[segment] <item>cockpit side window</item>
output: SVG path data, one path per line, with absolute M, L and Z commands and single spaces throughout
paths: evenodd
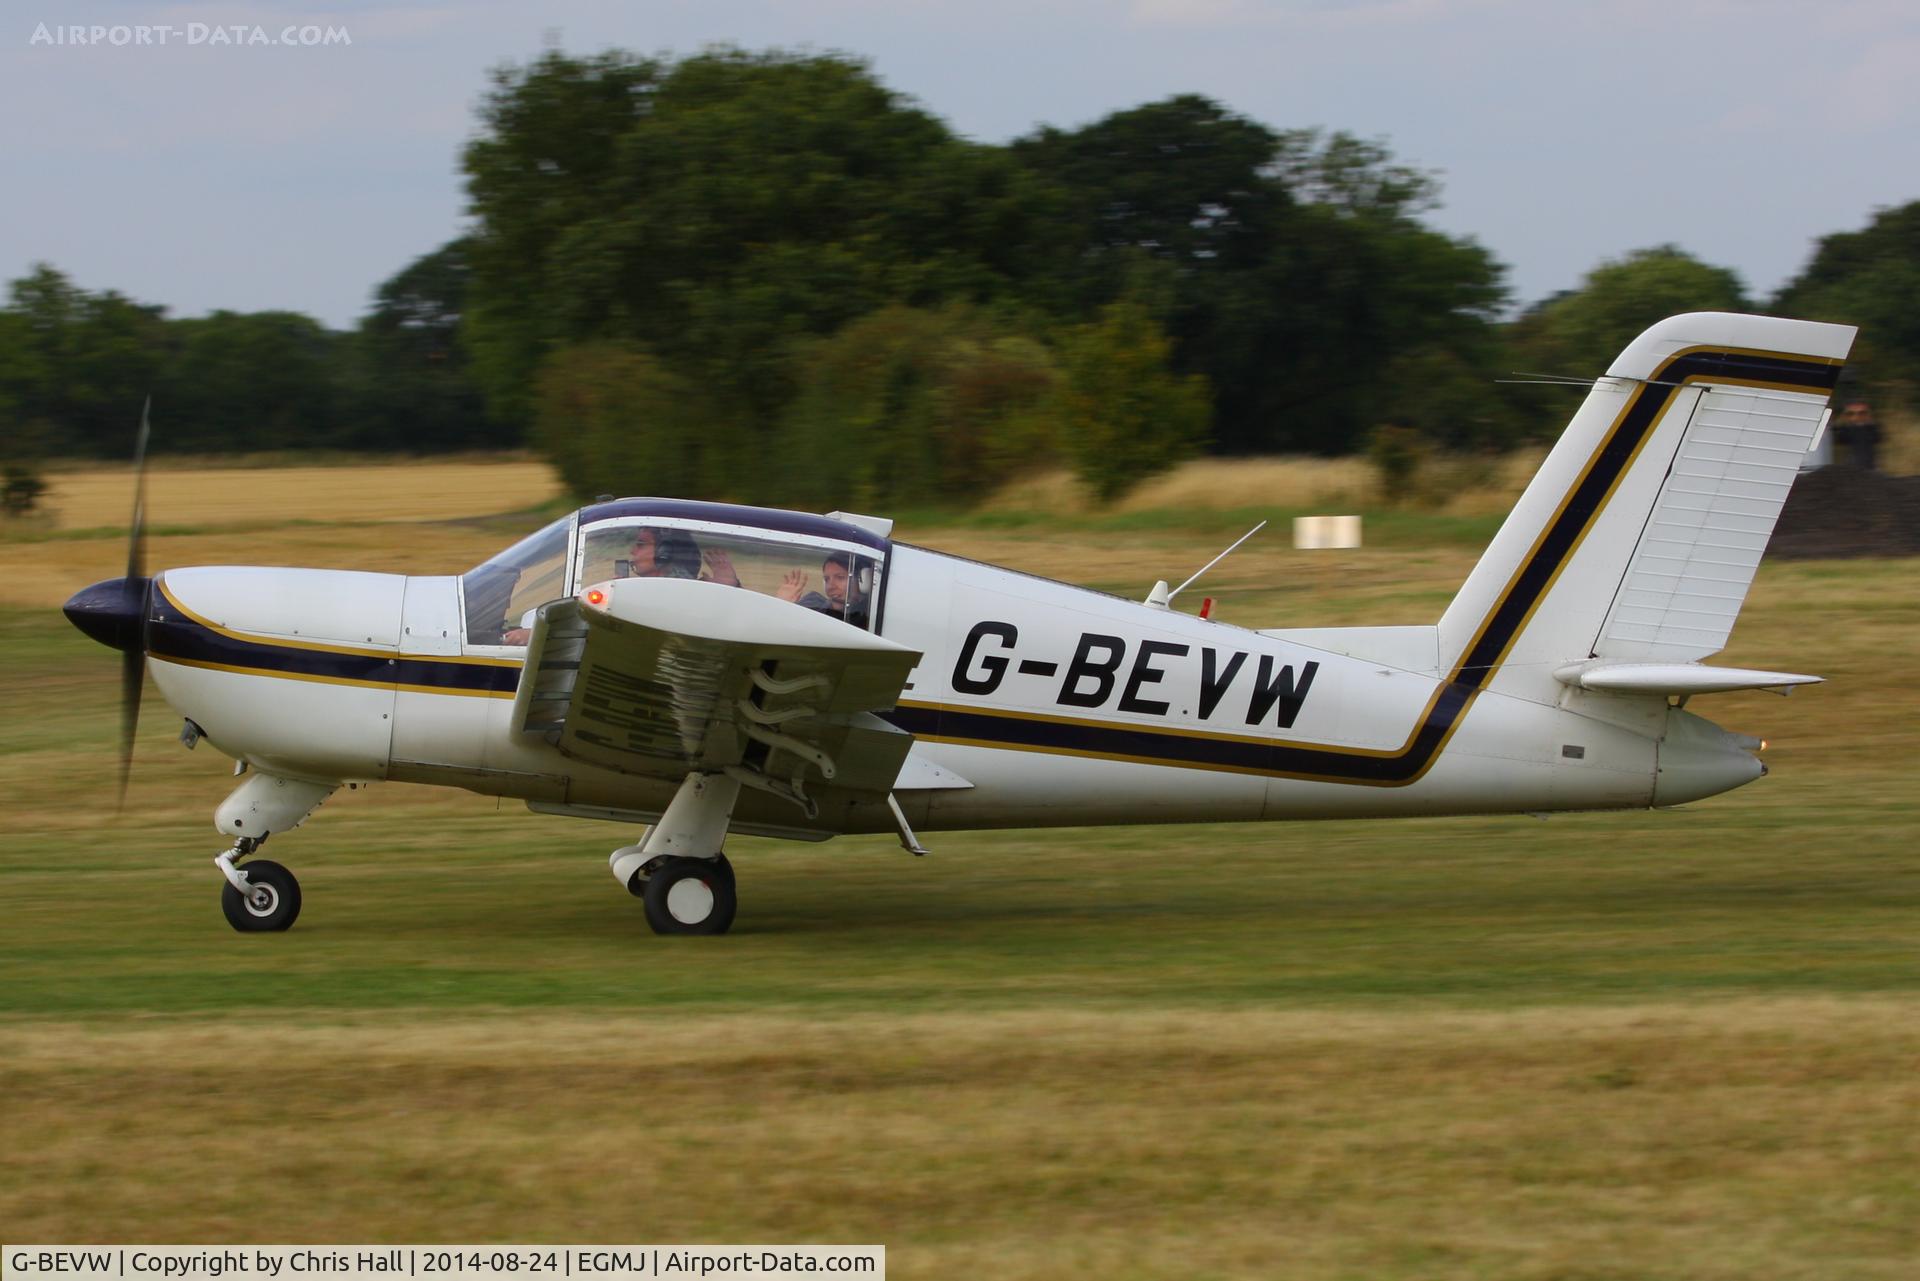
M 623 577 L 676 577 L 719 583 L 782 598 L 868 630 L 877 574 L 876 558 L 861 549 L 807 540 L 783 540 L 730 530 L 642 520 L 601 524 L 584 529 L 580 543 L 580 567 L 575 582 L 581 586 Z
M 569 545 L 574 519 L 571 514 L 551 524 L 471 570 L 461 578 L 467 643 L 473 645 L 525 644 L 526 616 L 541 604 L 565 595 Z

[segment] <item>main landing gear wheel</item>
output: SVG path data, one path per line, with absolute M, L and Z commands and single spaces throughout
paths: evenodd
M 287 930 L 295 921 L 301 909 L 301 893 L 297 880 L 287 868 L 271 860 L 253 860 L 243 866 L 250 889 L 244 894 L 230 883 L 222 884 L 222 908 L 227 920 L 235 930 L 243 932 L 275 932 Z
M 643 895 L 646 917 L 651 928 L 658 934 L 719 935 L 729 930 L 738 907 L 733 871 L 724 856 L 713 859 L 673 857 L 654 868 L 646 878 Z

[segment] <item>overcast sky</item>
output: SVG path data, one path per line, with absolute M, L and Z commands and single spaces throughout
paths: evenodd
M 1521 304 L 1574 285 L 1598 261 L 1666 241 L 1737 273 L 1761 300 L 1804 266 L 1819 235 L 1862 227 L 1875 209 L 1920 199 L 1920 4 L 1912 0 L 715 0 L 278 4 L 24 3 L 0 17 L 0 268 L 10 280 L 44 259 L 90 290 L 113 289 L 181 315 L 283 307 L 349 326 L 384 278 L 459 233 L 465 212 L 458 157 L 492 66 L 531 59 L 551 40 L 570 52 L 691 53 L 710 43 L 852 52 L 884 81 L 974 140 L 1000 143 L 1044 123 L 1069 127 L 1176 93 L 1200 92 L 1277 129 L 1323 125 L 1386 141 L 1397 159 L 1440 174 L 1444 204 L 1429 221 L 1478 240 L 1506 265 Z M 275 42 L 287 26 L 344 29 L 350 44 L 221 43 L 211 32 L 228 24 L 257 25 Z M 107 27 L 101 41 L 72 42 L 72 24 Z

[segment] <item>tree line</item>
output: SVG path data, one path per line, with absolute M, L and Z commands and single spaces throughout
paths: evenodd
M 113 293 L 85 293 L 48 265 L 11 284 L 0 317 L 0 414 L 14 451 L 123 455 L 138 399 L 150 391 L 163 412 L 160 447 L 204 452 L 288 448 L 429 451 L 533 444 L 552 456 L 576 491 L 681 494 L 810 505 L 873 505 L 966 498 L 1040 464 L 1067 462 L 1103 497 L 1189 453 L 1354 452 L 1383 424 L 1451 448 L 1501 447 L 1562 425 L 1565 395 L 1501 381 L 1515 371 L 1593 376 L 1648 322 L 1682 310 L 1767 310 L 1863 325 L 1855 376 L 1902 397 L 1920 374 L 1920 324 L 1906 303 L 1920 269 L 1920 202 L 1877 214 L 1867 229 L 1826 237 L 1805 270 L 1773 299 L 1749 298 L 1736 275 L 1663 245 L 1596 267 L 1578 287 L 1511 318 L 1504 269 L 1485 248 L 1422 223 L 1438 185 L 1375 143 L 1340 133 L 1275 129 L 1195 95 L 1148 103 L 1071 130 L 1046 127 L 1002 146 L 969 142 L 846 56 L 717 49 L 684 59 L 550 54 L 497 72 L 464 155 L 470 228 L 386 281 L 354 330 L 339 333 L 291 311 L 179 318 Z
M 122 457 L 130 452 L 141 403 L 150 394 L 156 407 L 155 449 L 197 453 L 300 449 L 428 452 L 512 446 L 523 437 L 516 425 L 488 417 L 459 332 L 466 269 L 460 241 L 420 259 L 381 286 L 372 309 L 351 332 L 332 331 L 310 317 L 290 311 L 217 312 L 201 318 L 169 318 L 161 307 L 135 302 L 113 291 L 89 293 L 45 263 L 9 285 L 0 316 L 0 420 L 6 423 L 8 454 Z

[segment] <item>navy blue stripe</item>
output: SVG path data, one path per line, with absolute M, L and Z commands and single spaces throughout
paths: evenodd
M 1422 768 L 1468 700 L 1469 690 L 1453 684 L 1421 729 L 1412 750 L 1388 756 L 1365 756 L 1334 752 L 1320 747 L 1174 734 L 1146 727 L 1039 720 L 999 713 L 942 707 L 902 706 L 882 715 L 891 723 L 919 737 L 967 740 L 1046 751 L 1128 757 L 1179 766 L 1198 766 L 1249 772 L 1332 777 L 1342 781 L 1389 785 L 1406 783 Z
M 280 674 L 388 685 L 422 686 L 454 692 L 512 692 L 517 688 L 521 668 L 445 661 L 422 657 L 345 654 L 226 635 L 181 614 L 157 592 L 148 625 L 147 648 L 154 657 Z

